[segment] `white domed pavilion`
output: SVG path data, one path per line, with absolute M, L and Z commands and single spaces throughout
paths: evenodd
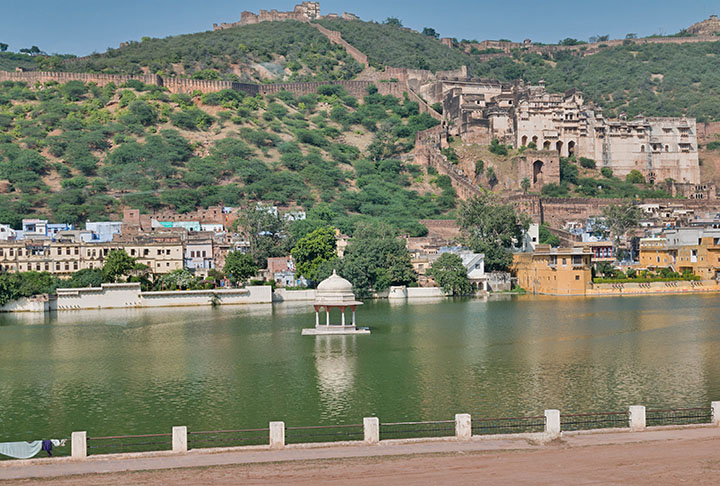
M 356 300 L 351 283 L 333 271 L 332 275 L 319 284 L 316 291 L 316 298 L 313 304 L 315 311 L 315 328 L 303 329 L 302 334 L 307 335 L 332 334 L 370 334 L 369 328 L 357 328 L 355 314 L 357 306 L 363 303 Z M 337 324 L 330 324 L 330 316 L 331 310 L 337 308 L 341 313 L 341 322 Z M 352 312 L 352 320 L 350 325 L 346 324 L 345 310 L 349 308 Z M 325 309 L 325 323 L 321 326 L 320 319 L 320 309 Z

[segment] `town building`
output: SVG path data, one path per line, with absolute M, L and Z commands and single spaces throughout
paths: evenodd
M 114 235 L 122 233 L 122 221 L 115 222 L 111 221 L 105 222 L 86 222 L 85 229 L 93 233 L 91 241 L 100 243 L 107 242 L 112 242 Z
M 584 295 L 592 282 L 591 266 L 592 253 L 589 248 L 552 248 L 548 245 L 537 245 L 534 252 L 518 253 L 514 254 L 514 258 L 512 271 L 517 276 L 517 285 L 529 292 L 535 294 L 566 295 Z

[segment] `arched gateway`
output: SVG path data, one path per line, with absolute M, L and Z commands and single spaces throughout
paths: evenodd
M 353 292 L 351 283 L 333 271 L 332 275 L 319 284 L 316 291 L 316 298 L 313 304 L 315 311 L 315 328 L 303 329 L 302 335 L 351 334 L 370 334 L 369 328 L 357 328 L 355 314 L 357 306 L 362 305 L 362 302 L 357 301 Z M 337 324 L 331 324 L 330 317 L 332 309 L 339 309 L 341 313 L 341 321 Z M 346 324 L 346 317 L 345 313 L 348 308 L 352 313 L 351 325 Z M 321 325 L 320 312 L 323 308 L 325 312 L 325 322 Z

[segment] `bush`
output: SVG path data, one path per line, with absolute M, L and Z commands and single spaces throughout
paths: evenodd
M 613 177 L 613 174 L 612 169 L 611 169 L 607 167 L 603 167 L 600 172 L 602 176 L 609 179 Z
M 594 169 L 596 168 L 596 164 L 595 160 L 589 158 L 581 157 L 579 159 L 580 165 L 584 168 L 590 169 Z
M 500 144 L 498 139 L 493 139 L 489 147 L 489 151 L 494 154 L 501 156 L 508 156 L 508 149 L 506 145 Z
M 637 170 L 633 169 L 630 173 L 626 175 L 626 182 L 633 184 L 644 184 L 645 182 L 644 175 L 643 177 L 642 173 Z

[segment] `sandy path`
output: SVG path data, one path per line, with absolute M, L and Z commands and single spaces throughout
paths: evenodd
M 308 450 L 294 451 L 298 459 L 288 462 L 256 463 L 61 477 L 42 479 L 11 480 L 3 483 L 9 485 L 74 485 L 78 484 L 109 485 L 188 485 L 283 484 L 316 485 L 333 484 L 354 485 L 397 484 L 410 485 L 453 484 L 584 485 L 720 485 L 720 429 L 685 429 L 678 431 L 647 432 L 635 434 L 598 434 L 569 437 L 545 446 L 526 444 L 515 450 L 493 450 L 485 445 L 459 447 L 459 443 L 443 443 L 456 446 L 456 451 L 408 455 L 362 456 L 339 459 L 300 459 Z M 368 451 L 382 452 L 384 448 L 364 447 Z

